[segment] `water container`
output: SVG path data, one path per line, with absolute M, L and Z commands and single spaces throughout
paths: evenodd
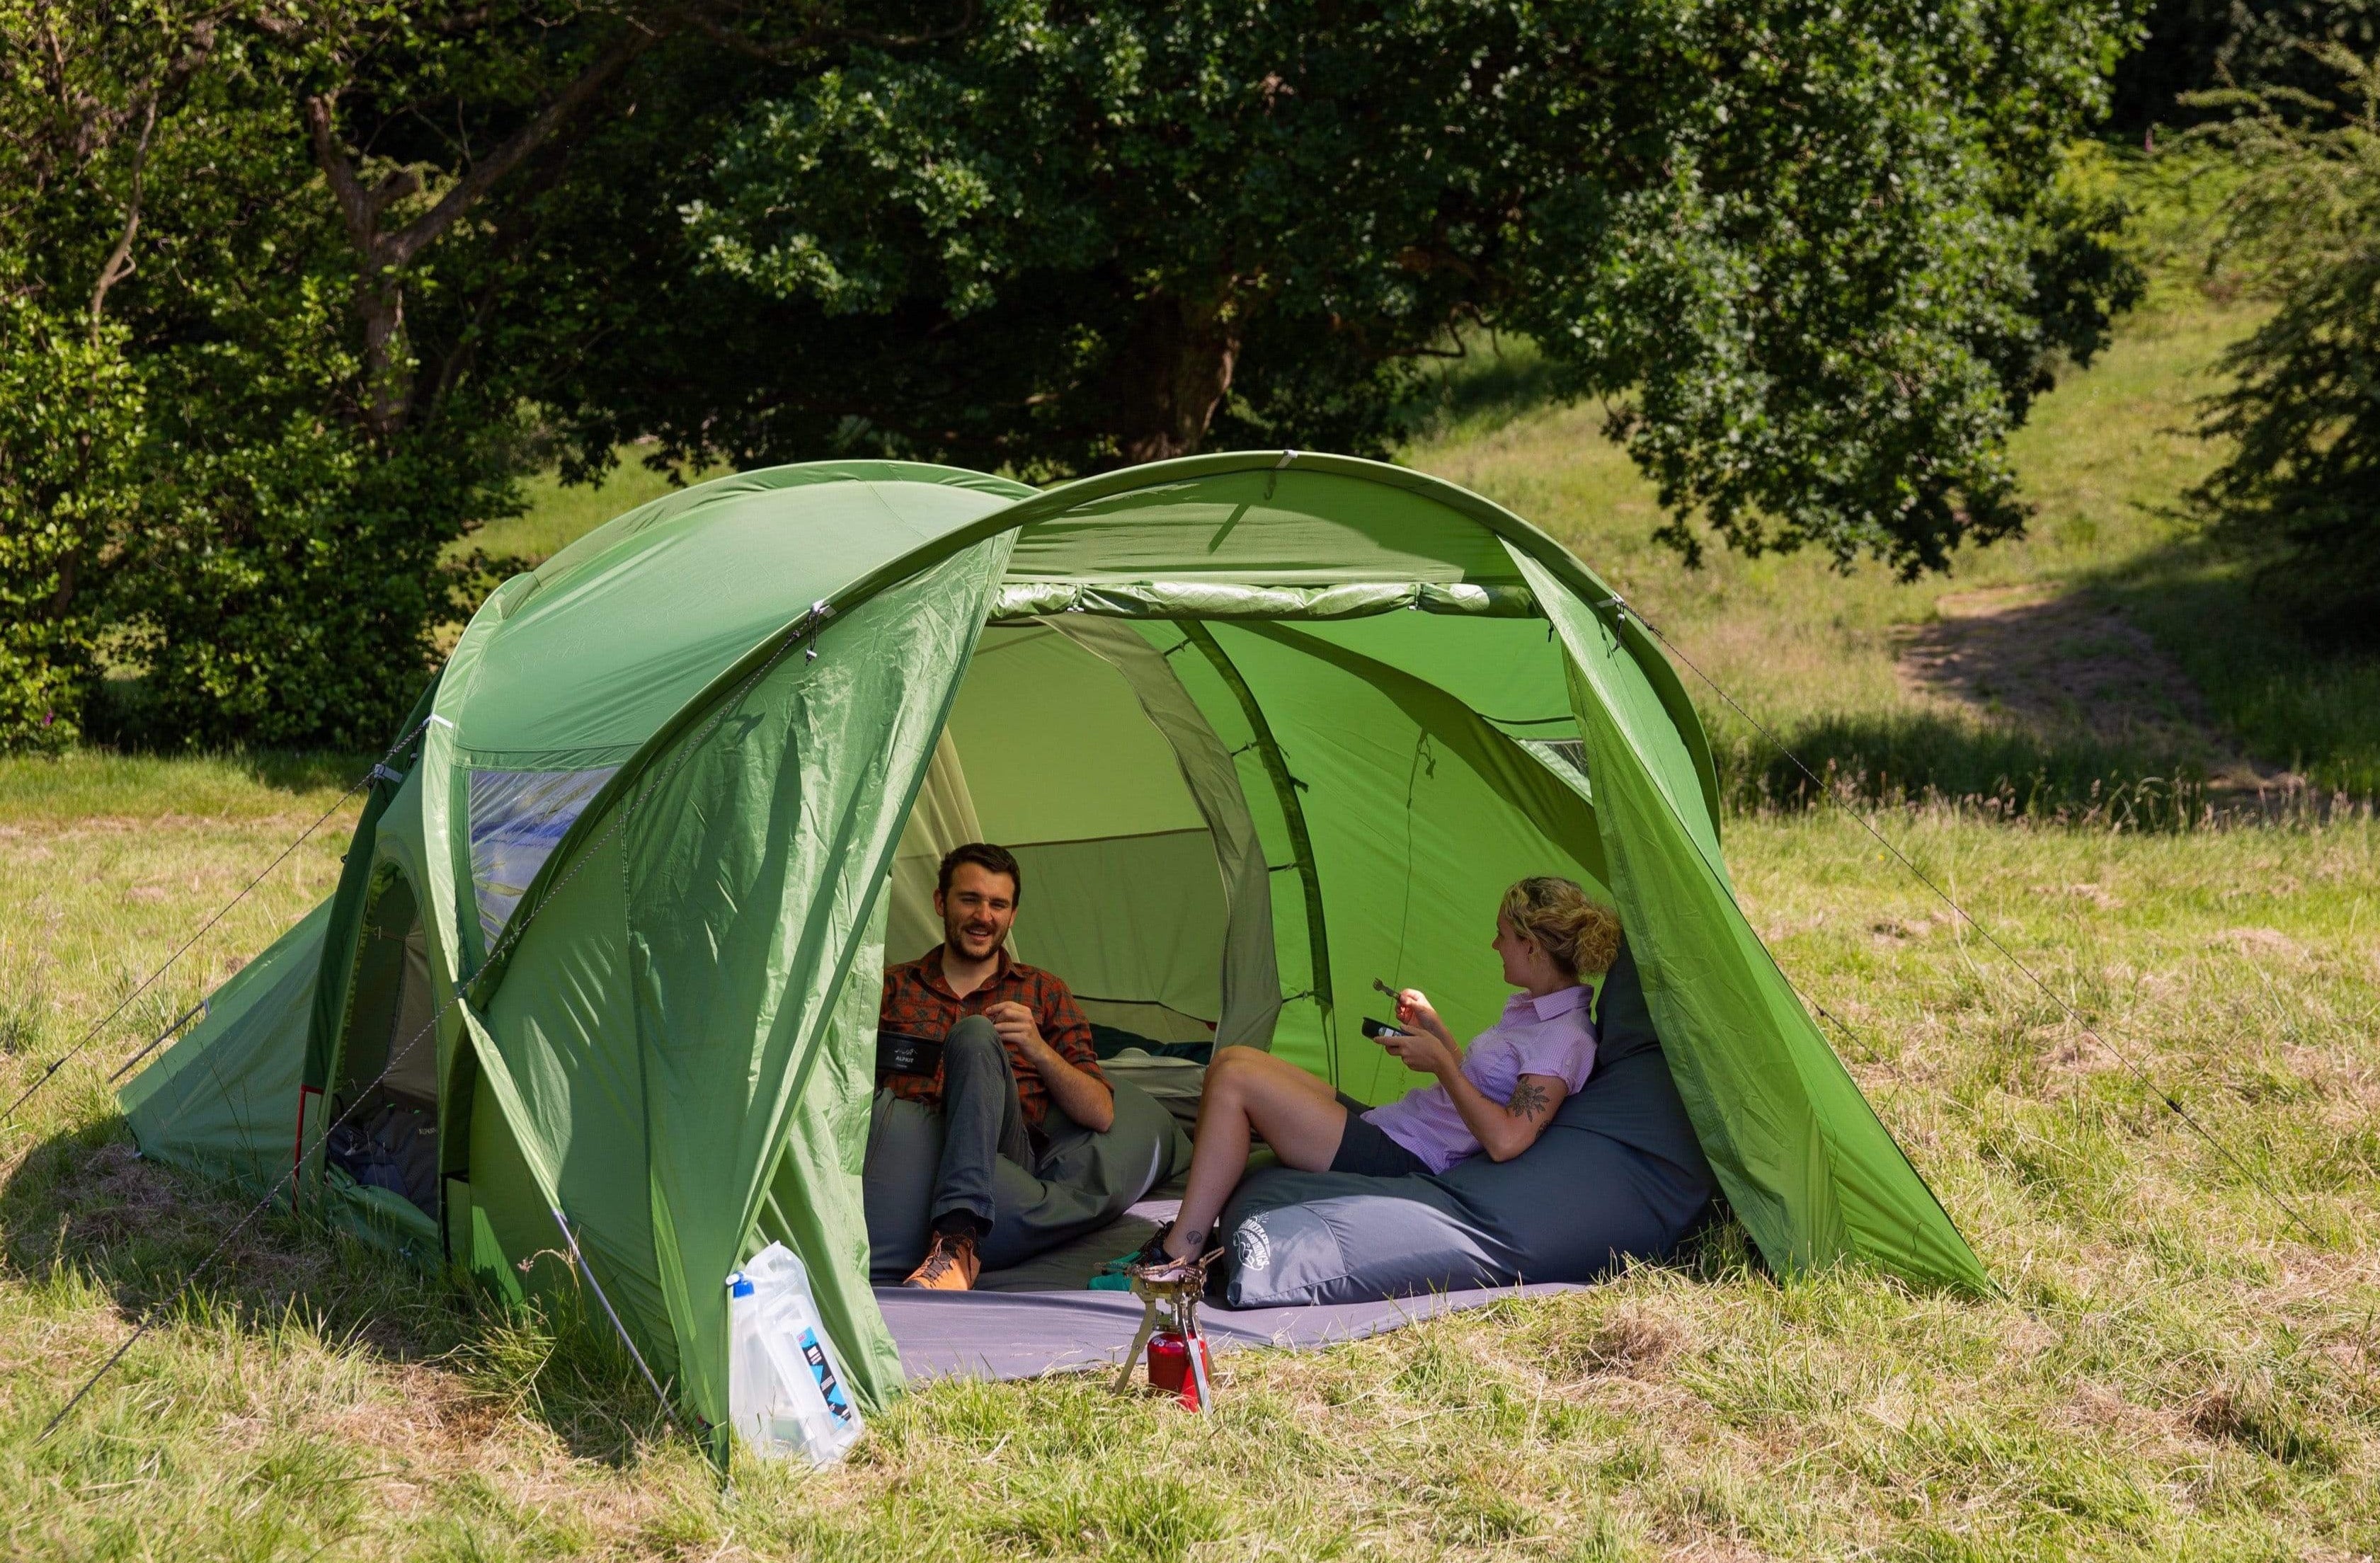
M 821 1323 L 800 1260 L 783 1245 L 773 1243 L 730 1279 L 730 1420 L 739 1437 L 758 1454 L 779 1457 L 798 1451 L 817 1466 L 839 1461 L 862 1431 L 862 1421 Z

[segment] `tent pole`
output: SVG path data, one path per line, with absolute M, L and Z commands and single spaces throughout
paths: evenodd
M 1188 642 L 1196 646 L 1234 697 L 1248 725 L 1284 817 L 1305 898 L 1310 951 L 1312 992 L 1324 1022 L 1325 1059 L 1329 1081 L 1335 1089 L 1340 1084 L 1330 961 L 1319 879 L 1310 837 L 1297 792 L 1300 785 L 1291 772 L 1263 710 L 1237 668 L 1203 623 L 1184 620 L 1179 624 Z
M 672 1411 L 665 1392 L 634 1342 L 594 1275 L 579 1246 L 577 1240 L 558 1206 L 550 1206 L 549 1209 L 563 1234 L 581 1274 L 597 1297 L 618 1337 L 655 1396 L 665 1422 L 674 1433 L 684 1434 Z

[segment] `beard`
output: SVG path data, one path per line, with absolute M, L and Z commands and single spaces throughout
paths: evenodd
M 948 924 L 945 930 L 946 941 L 954 951 L 970 960 L 983 959 L 994 953 L 1004 940 L 1004 931 L 995 927 L 973 926 L 959 924 Z

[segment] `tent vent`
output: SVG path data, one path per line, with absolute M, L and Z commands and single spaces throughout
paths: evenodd
M 1536 755 L 1566 782 L 1585 792 L 1588 781 L 1588 769 L 1584 741 L 1576 739 L 1520 739 L 1522 745 Z

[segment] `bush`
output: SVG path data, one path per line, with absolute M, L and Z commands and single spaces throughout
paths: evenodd
M 0 748 L 63 746 L 78 734 L 84 700 L 98 677 L 97 640 L 102 630 L 106 545 L 132 504 L 132 463 L 141 438 L 143 400 L 140 384 L 116 350 L 115 335 L 80 320 L 58 320 L 24 297 L 0 297 Z
M 160 482 L 153 527 L 129 551 L 117 598 L 130 651 L 144 675 L 137 710 L 124 713 L 113 736 L 145 743 L 381 747 L 403 721 L 431 667 L 438 626 L 466 619 L 487 583 L 477 561 L 442 562 L 442 549 L 477 519 L 507 510 L 510 486 L 504 466 L 461 431 L 432 430 L 384 453 L 342 425 L 297 418 L 278 441 L 239 444 L 202 458 Z

